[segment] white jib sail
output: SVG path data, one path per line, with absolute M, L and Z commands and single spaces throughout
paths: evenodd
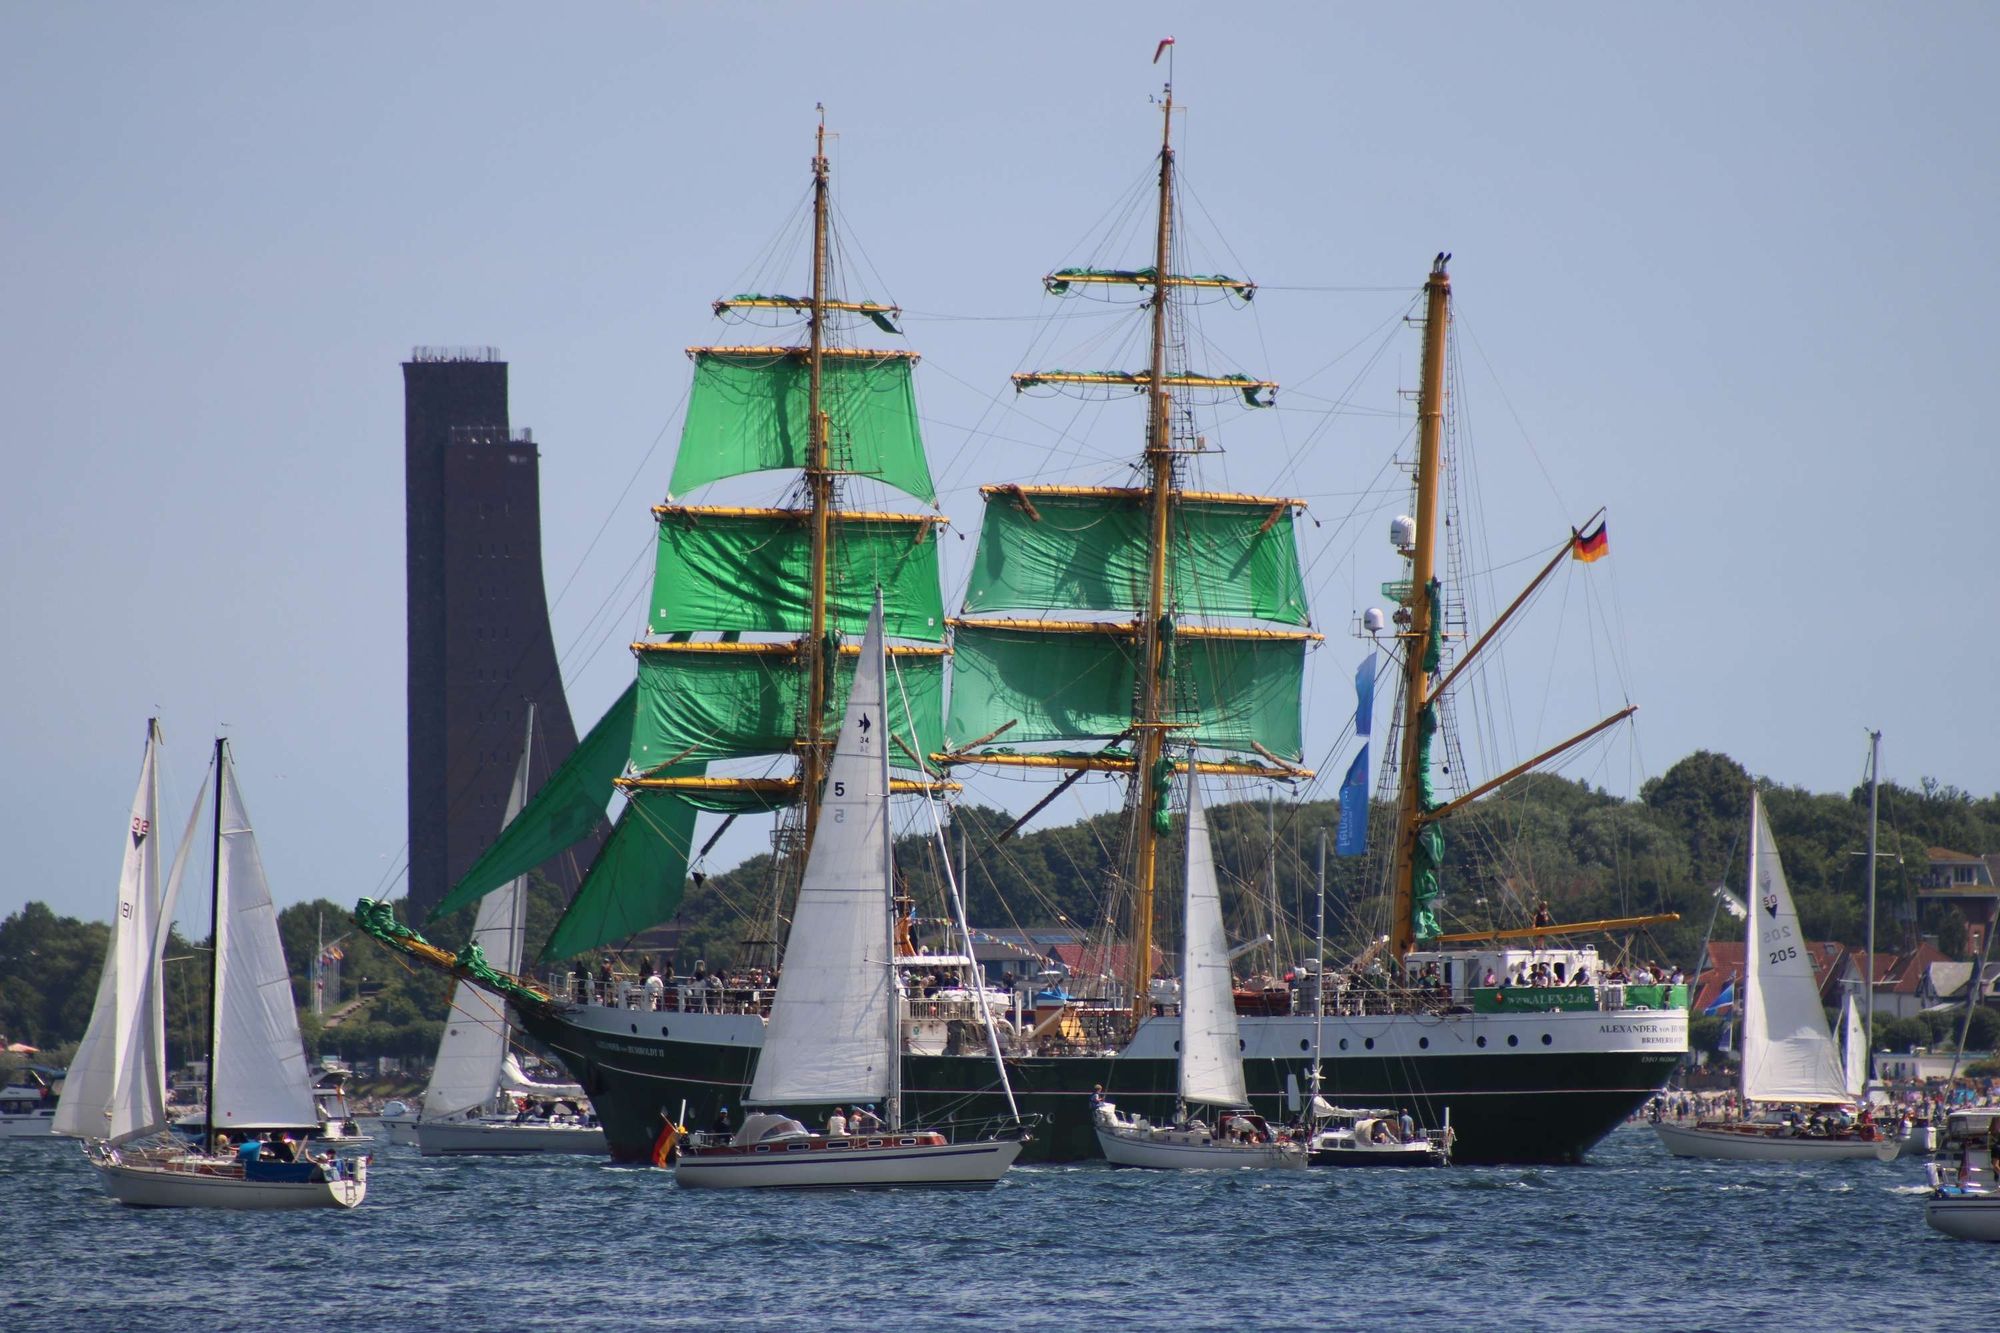
M 748 1101 L 756 1105 L 887 1100 L 891 1082 L 891 1041 L 890 876 L 889 747 L 882 621 L 879 602 L 869 621 L 843 722 L 821 794 L 815 835 L 803 875 L 780 976 Z
M 508 1047 L 509 1023 L 501 1000 L 461 979 L 454 986 L 451 1008 L 421 1108 L 424 1118 L 450 1116 L 482 1108 L 496 1096 Z M 472 936 L 496 971 L 511 974 L 518 971 L 524 946 L 526 876 L 515 879 L 481 899 Z M 533 704 L 527 708 L 527 730 L 503 819 L 502 830 L 517 817 L 527 801 L 534 717 Z
M 276 916 L 251 823 L 244 808 L 225 746 L 219 766 L 220 805 L 215 918 L 216 984 L 212 1038 L 212 1121 L 216 1128 L 233 1130 L 317 1125 L 289 971 L 278 931 Z
M 1841 1017 L 1841 1031 L 1845 1088 L 1850 1100 L 1860 1101 L 1869 1076 L 1869 1054 L 1863 1025 L 1853 994 L 1844 996 Z
M 1849 1100 L 1840 1053 L 1827 1027 L 1808 943 L 1799 922 L 1760 796 L 1753 791 L 1753 816 L 1748 896 L 1747 957 L 1742 1024 L 1742 1092 L 1747 1101 L 1814 1103 L 1837 1103 Z
M 1218 882 L 1198 780 L 1190 764 L 1187 836 L 1179 1091 L 1185 1102 L 1234 1107 L 1247 1106 L 1227 941 L 1223 923 Z
M 117 1143 L 158 1130 L 164 1122 L 164 1028 L 158 987 L 151 984 L 157 968 L 161 899 L 159 859 L 157 751 L 161 736 L 156 719 L 149 721 L 138 786 L 123 839 L 123 859 L 116 908 L 93 1011 L 85 1035 L 70 1066 L 53 1123 L 54 1133 Z

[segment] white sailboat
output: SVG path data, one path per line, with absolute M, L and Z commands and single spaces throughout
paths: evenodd
M 367 1157 L 270 1161 L 253 1145 L 264 1132 L 310 1136 L 319 1127 L 275 914 L 251 825 L 235 782 L 226 741 L 217 740 L 214 773 L 212 1018 L 206 1124 L 200 1145 L 188 1146 L 166 1133 L 162 950 L 196 823 L 208 792 L 204 785 L 162 895 L 157 862 L 157 724 L 149 724 L 147 751 L 127 838 L 118 912 L 92 1021 L 57 1113 L 58 1132 L 79 1135 L 108 1192 L 122 1203 L 139 1206 L 241 1209 L 352 1208 L 365 1197 Z
M 389 1131 L 393 1141 L 414 1142 L 423 1156 L 577 1154 L 602 1155 L 607 1151 L 603 1130 L 585 1113 L 581 1088 L 574 1085 L 537 1086 L 527 1082 L 509 1056 L 510 1025 L 503 1005 L 487 992 L 462 979 L 455 983 L 450 1010 L 431 1076 L 413 1124 L 396 1123 Z M 524 948 L 527 880 L 519 876 L 480 901 L 472 937 L 496 971 L 517 973 Z M 535 707 L 527 706 L 526 733 L 503 820 L 503 828 L 517 817 L 528 799 Z M 511 1109 L 517 1094 L 523 1102 L 522 1110 Z
M 894 875 L 889 800 L 891 785 L 882 601 L 878 592 L 820 801 L 818 825 L 803 873 L 784 962 L 747 1103 L 762 1109 L 723 1142 L 694 1138 L 676 1162 L 676 1181 L 688 1188 L 991 1187 L 1018 1157 L 1025 1139 L 1018 1135 L 961 1143 L 901 1124 L 901 1007 L 893 913 Z M 816 1134 L 775 1107 L 853 1105 L 877 1102 L 886 1106 L 887 1123 L 861 1132 Z M 1007 1072 L 995 1054 L 1003 1090 Z
M 1181 1034 L 1178 1063 L 1178 1098 L 1181 1113 L 1173 1126 L 1154 1126 L 1142 1117 L 1121 1115 L 1112 1101 L 1098 1102 L 1093 1123 L 1101 1150 L 1114 1165 L 1174 1169 L 1303 1168 L 1308 1160 L 1301 1144 L 1280 1141 L 1263 1119 L 1249 1111 L 1218 882 L 1194 764 L 1189 767 L 1182 973 Z M 1213 1126 L 1190 1115 L 1193 1107 L 1212 1107 L 1220 1123 Z
M 1869 1077 L 1869 1054 L 1861 1016 L 1852 994 L 1844 995 L 1839 1022 L 1844 1088 L 1850 1101 L 1858 1103 L 1863 1099 Z
M 1835 1107 L 1855 1102 L 1840 1049 L 1827 1027 L 1807 941 L 1796 912 L 1760 795 L 1753 790 L 1746 920 L 1747 955 L 1741 1006 L 1741 1100 L 1747 1119 L 1701 1121 L 1691 1126 L 1662 1121 L 1653 1126 L 1664 1145 L 1676 1156 L 1745 1161 L 1890 1160 L 1897 1152 L 1896 1142 L 1871 1124 L 1848 1125 L 1796 1108 Z M 1768 1108 L 1751 1117 L 1751 1109 Z

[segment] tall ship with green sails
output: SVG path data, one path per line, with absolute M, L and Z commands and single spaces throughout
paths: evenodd
M 719 317 L 790 330 L 789 340 L 699 346 L 668 503 L 653 507 L 658 542 L 646 637 L 633 644 L 637 679 L 436 912 L 453 912 L 591 832 L 616 792 L 624 801 L 611 833 L 542 954 L 546 964 L 587 956 L 673 917 L 681 904 L 700 814 L 771 819 L 775 871 L 730 984 L 594 979 L 587 963 L 541 987 L 486 975 L 594 1101 L 614 1158 L 644 1161 L 669 1120 L 699 1125 L 740 1104 L 755 1072 L 770 995 L 757 982 L 780 956 L 787 909 L 869 604 L 881 589 L 891 664 L 891 757 L 919 827 L 947 822 L 958 775 L 981 768 L 1047 778 L 1051 796 L 1087 777 L 1112 777 L 1123 792 L 1117 867 L 1089 958 L 1052 1009 L 1001 997 L 1000 1044 L 1020 1113 L 1042 1118 L 1026 1159 L 1096 1157 L 1090 1094 L 1100 1085 L 1128 1112 L 1170 1117 L 1177 1089 L 1178 992 L 1160 964 L 1182 879 L 1171 858 L 1186 783 L 1310 789 L 1301 714 L 1308 655 L 1318 648 L 1295 526 L 1302 499 L 1205 487 L 1193 404 L 1270 405 L 1276 383 L 1187 365 L 1187 309 L 1203 300 L 1249 301 L 1249 280 L 1181 271 L 1171 86 L 1165 93 L 1150 251 L 1141 267 L 1061 268 L 1043 279 L 1051 296 L 1129 299 L 1146 331 L 1139 365 L 1017 373 L 1016 392 L 1108 396 L 1140 403 L 1119 485 L 990 484 L 960 615 L 945 617 L 938 554 L 945 526 L 918 428 L 911 351 L 874 346 L 897 329 L 895 307 L 836 293 L 824 129 L 811 180 L 811 267 L 805 295 L 746 294 L 714 303 Z M 1508 777 L 1448 797 L 1434 786 L 1429 756 L 1441 699 L 1476 642 L 1449 665 L 1438 537 L 1449 281 L 1441 256 L 1427 284 L 1413 520 L 1399 520 L 1393 659 L 1398 659 L 1397 761 L 1383 770 L 1399 809 L 1393 831 L 1377 839 L 1388 927 L 1334 979 L 1332 962 L 1299 966 L 1281 1004 L 1254 1004 L 1239 1019 L 1245 1079 L 1255 1109 L 1282 1121 L 1313 1082 L 1330 1101 L 1405 1108 L 1423 1125 L 1453 1124 L 1459 1161 L 1574 1161 L 1657 1089 L 1686 1052 L 1687 1017 L 1671 995 L 1605 985 L 1597 950 L 1568 940 L 1644 920 L 1444 936 L 1433 918 L 1442 824 Z M 981 1122 L 1010 1114 L 990 1055 L 968 934 L 924 934 L 949 908 L 907 900 L 903 1094 L 906 1113 L 930 1123 Z M 685 503 L 680 497 L 740 476 L 779 472 L 781 500 L 767 507 Z M 1532 962 L 1565 980 L 1531 994 L 1485 983 Z M 408 939 L 378 908 L 377 933 Z

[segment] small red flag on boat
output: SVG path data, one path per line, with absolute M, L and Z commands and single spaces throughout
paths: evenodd
M 1576 560 L 1587 563 L 1596 561 L 1608 554 L 1608 520 L 1600 520 L 1594 529 L 1586 534 L 1573 529 L 1572 554 Z
M 1175 44 L 1175 38 L 1171 36 L 1159 41 L 1152 63 L 1157 64 L 1162 55 L 1169 46 Z

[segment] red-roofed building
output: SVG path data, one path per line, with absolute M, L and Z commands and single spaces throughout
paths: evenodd
M 1130 976 L 1130 946 L 1125 943 L 1112 944 L 1108 949 L 1080 943 L 1058 943 L 1049 950 L 1055 961 L 1068 970 L 1075 982 L 1084 988 L 1081 993 L 1094 993 L 1096 989 L 1091 983 L 1101 978 L 1123 981 Z M 1151 950 L 1152 967 L 1149 975 L 1158 976 L 1165 965 L 1165 954 L 1155 945 Z
M 1931 964 L 1949 959 L 1928 940 L 1908 954 L 1876 954 L 1874 969 L 1876 1018 L 1911 1016 L 1926 1005 L 1924 983 Z M 1865 954 L 1833 942 L 1821 941 L 1807 944 L 1823 1005 L 1836 1009 L 1850 980 L 1858 986 L 1868 969 L 1864 966 Z M 1695 981 L 1692 1010 L 1699 1015 L 1717 1003 L 1726 989 L 1743 974 L 1746 946 L 1740 941 L 1710 941 Z

